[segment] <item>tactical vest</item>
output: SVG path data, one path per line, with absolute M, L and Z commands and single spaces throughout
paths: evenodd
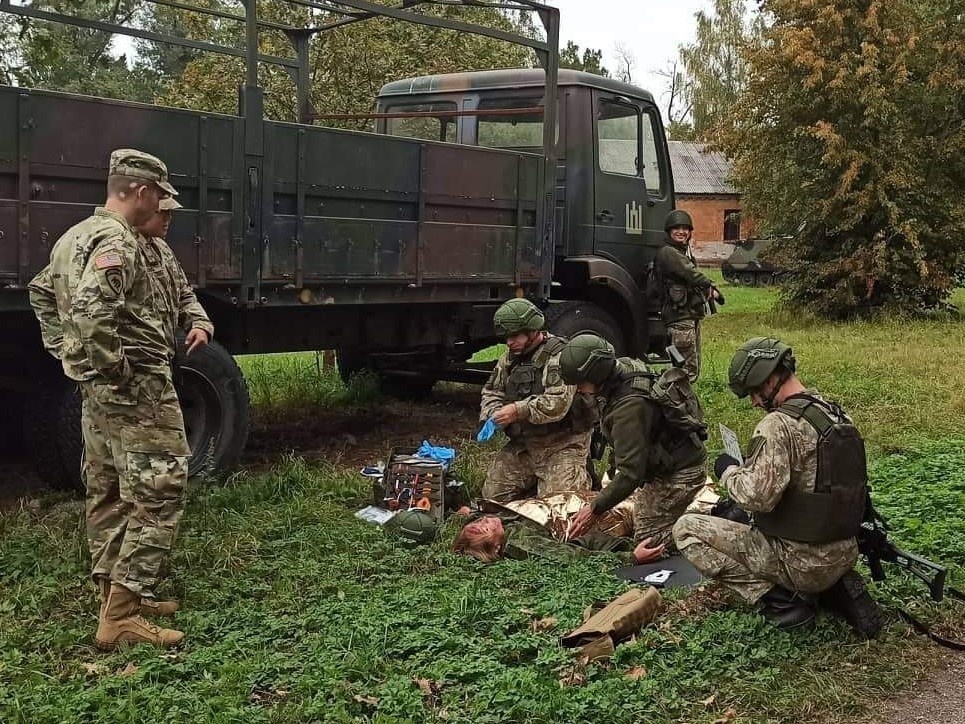
M 663 424 L 654 424 L 652 431 L 652 459 L 656 470 L 663 472 L 672 472 L 677 469 L 676 461 L 691 456 L 694 450 L 702 448 L 707 436 L 707 427 L 703 420 L 703 412 L 699 400 L 693 392 L 686 371 L 677 367 L 671 367 L 658 374 L 648 368 L 643 361 L 622 357 L 618 362 L 619 376 L 618 389 L 611 399 L 616 400 L 628 396 L 640 396 L 656 404 L 660 410 Z
M 546 341 L 531 354 L 517 358 L 509 366 L 505 390 L 505 399 L 507 403 L 520 401 L 532 396 L 541 395 L 545 390 L 543 383 L 543 372 L 550 359 L 561 352 L 566 343 L 565 339 L 551 335 L 547 335 Z M 598 416 L 595 407 L 590 406 L 582 395 L 577 394 L 564 418 L 555 422 L 543 424 L 534 424 L 527 421 L 519 421 L 507 426 L 506 433 L 510 438 L 536 437 L 559 433 L 570 433 L 575 434 L 589 432 L 595 424 Z
M 789 486 L 772 512 L 754 514 L 754 525 L 767 535 L 801 542 L 821 544 L 856 537 L 863 518 L 867 488 L 866 456 L 863 440 L 855 427 L 838 407 L 807 394 L 800 394 L 787 399 L 777 410 L 794 419 L 804 419 L 818 434 L 817 454 L 818 458 L 814 492 L 808 492 Z
M 679 319 L 702 319 L 705 315 L 705 298 L 699 289 L 691 288 L 671 276 L 654 275 L 662 277 L 656 280 L 662 292 L 664 308 L 661 312 L 672 321 Z M 683 248 L 670 242 L 669 246 L 684 257 L 688 265 L 696 269 L 697 265 L 689 246 Z

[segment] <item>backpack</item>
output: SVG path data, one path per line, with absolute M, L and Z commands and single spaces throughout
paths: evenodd
M 698 447 L 707 439 L 708 434 L 700 401 L 693 392 L 687 372 L 679 367 L 670 367 L 659 374 L 649 369 L 642 361 L 625 359 L 621 363 L 629 363 L 631 370 L 624 378 L 629 384 L 630 390 L 643 395 L 657 404 L 670 430 L 664 430 L 663 438 L 671 440 L 689 437 Z

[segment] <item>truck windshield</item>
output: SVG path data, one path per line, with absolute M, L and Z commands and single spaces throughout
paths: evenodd
M 451 117 L 424 115 L 439 112 L 451 112 L 456 110 L 456 104 L 452 102 L 434 102 L 430 103 L 392 105 L 387 108 L 387 114 L 420 114 L 406 118 L 387 118 L 387 131 L 389 135 L 400 136 L 425 140 L 440 141 L 455 143 L 456 139 L 456 117 Z
M 543 145 L 543 128 L 542 97 L 532 98 L 500 98 L 482 99 L 477 106 L 480 111 L 497 111 L 484 115 L 480 115 L 477 120 L 477 143 L 481 146 L 512 149 L 541 153 Z M 501 110 L 510 112 L 504 115 L 498 114 Z M 526 109 L 537 109 L 527 114 Z

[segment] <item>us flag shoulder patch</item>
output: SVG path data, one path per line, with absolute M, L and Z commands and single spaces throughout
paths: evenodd
M 122 266 L 122 260 L 119 254 L 113 251 L 109 251 L 100 254 L 94 257 L 94 265 L 96 269 L 100 270 Z

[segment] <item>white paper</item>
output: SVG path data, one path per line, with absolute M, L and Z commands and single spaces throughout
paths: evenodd
M 382 526 L 395 515 L 399 511 L 392 511 L 372 505 L 369 505 L 355 513 L 355 516 L 363 520 Z
M 739 464 L 743 465 L 743 459 L 738 439 L 736 433 L 721 423 L 719 423 L 719 429 L 724 445 L 724 449 L 727 454 L 737 460 Z
M 644 579 L 644 582 L 657 585 L 665 583 L 675 571 L 663 569 L 647 575 Z

